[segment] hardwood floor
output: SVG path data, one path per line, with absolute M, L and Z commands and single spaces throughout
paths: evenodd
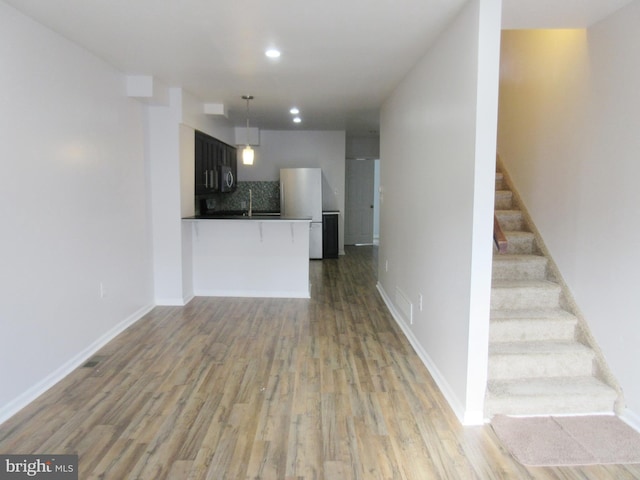
M 426 370 L 393 321 L 375 288 L 375 247 L 353 247 L 340 259 L 311 262 L 312 300 L 286 299 L 197 298 L 184 307 L 158 307 L 97 353 L 94 368 L 80 368 L 0 427 L 0 453 L 78 453 L 80 479 L 337 479 L 577 479 L 640 479 L 640 466 L 598 466 L 575 468 L 525 468 L 514 461 L 498 442 L 489 426 L 461 427 Z

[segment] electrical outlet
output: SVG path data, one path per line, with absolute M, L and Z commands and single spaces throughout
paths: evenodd
M 423 311 L 423 296 L 420 292 L 418 295 L 418 297 L 419 311 Z

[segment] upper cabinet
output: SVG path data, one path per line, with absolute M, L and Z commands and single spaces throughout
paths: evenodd
M 195 131 L 195 195 L 203 195 L 216 192 L 218 184 L 216 162 L 216 157 L 215 146 L 212 142 L 213 138 L 201 132 Z
M 226 144 L 200 131 L 195 131 L 195 195 L 200 196 L 223 191 L 226 192 L 234 191 L 236 186 L 237 171 L 236 148 Z M 229 186 L 230 178 L 232 179 L 231 186 Z

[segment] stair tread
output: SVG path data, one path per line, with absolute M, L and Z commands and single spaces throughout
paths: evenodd
M 507 238 L 507 240 L 528 239 L 535 239 L 535 235 L 531 232 L 524 230 L 507 230 L 503 229 L 503 233 Z
M 494 280 L 492 283 L 492 288 L 541 288 L 556 289 L 560 289 L 560 285 L 554 282 L 547 280 Z
M 542 341 L 520 341 L 498 342 L 491 343 L 489 347 L 489 355 L 539 355 L 583 353 L 593 354 L 592 349 L 578 342 L 569 340 L 546 340 Z
M 503 215 L 522 215 L 522 211 L 518 209 L 495 209 L 494 213 L 498 216 Z
M 502 189 L 500 190 L 496 190 L 495 192 L 495 196 L 498 198 L 508 198 L 508 199 L 513 197 L 513 193 L 509 190 L 506 190 Z
M 542 321 L 547 320 L 556 320 L 563 319 L 569 321 L 577 321 L 575 315 L 565 310 L 558 308 L 552 309 L 495 309 L 491 311 L 490 317 L 492 321 L 523 320 L 530 320 L 534 321 L 538 320 Z
M 493 259 L 494 262 L 532 262 L 547 263 L 548 260 L 545 256 L 533 254 L 514 254 L 507 253 L 503 254 L 494 254 Z

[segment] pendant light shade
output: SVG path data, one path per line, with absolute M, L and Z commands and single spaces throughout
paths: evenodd
M 246 129 L 247 141 L 246 145 L 242 152 L 242 160 L 244 165 L 253 165 L 254 159 L 254 150 L 250 147 L 249 142 L 249 101 L 253 99 L 254 97 L 250 95 L 245 95 L 241 97 L 246 100 L 247 108 L 247 117 L 246 121 L 247 125 Z
M 243 149 L 242 154 L 242 160 L 244 165 L 253 165 L 254 157 L 254 150 L 248 145 Z

